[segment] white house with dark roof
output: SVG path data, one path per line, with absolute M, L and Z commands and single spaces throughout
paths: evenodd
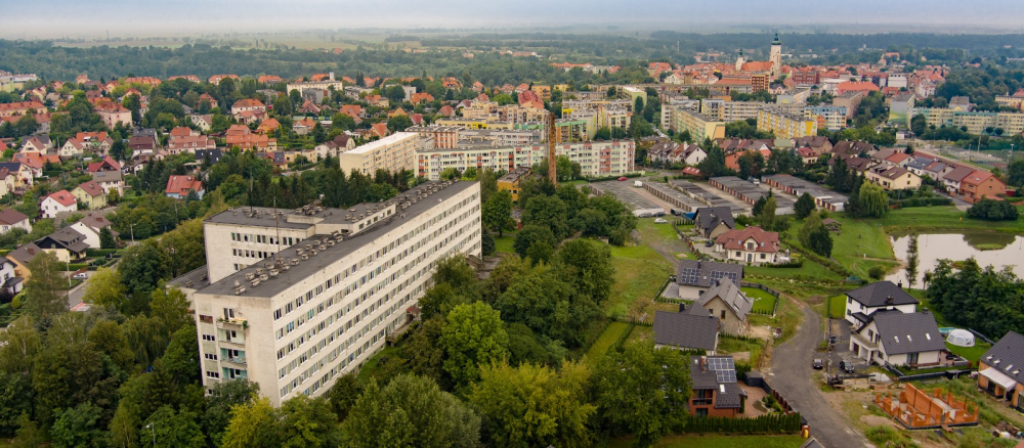
M 943 353 L 946 349 L 945 340 L 940 332 L 933 316 L 930 312 L 912 313 L 904 313 L 897 310 L 886 310 L 872 314 L 869 321 L 858 330 L 851 333 L 850 350 L 858 357 L 880 365 L 887 363 L 893 365 L 905 365 L 915 367 L 937 366 L 943 361 Z
M 29 217 L 20 212 L 11 208 L 0 210 L 0 233 L 4 233 L 15 228 L 20 228 L 31 233 L 32 227 Z
M 858 329 L 869 321 L 871 315 L 880 310 L 898 310 L 904 313 L 913 313 L 917 311 L 918 301 L 891 281 L 879 281 L 848 292 L 847 299 L 845 320 L 849 322 L 854 329 Z
M 743 277 L 743 266 L 738 264 L 725 263 L 713 261 L 704 261 L 688 259 L 678 261 L 676 273 L 677 298 L 688 300 L 697 300 L 707 290 L 713 286 L 715 281 L 722 280 L 730 280 L 739 285 Z

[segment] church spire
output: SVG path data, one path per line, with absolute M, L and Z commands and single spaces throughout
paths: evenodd
M 772 41 L 772 45 L 781 45 L 781 43 L 778 36 L 778 32 L 775 32 L 775 37 L 773 43 Z

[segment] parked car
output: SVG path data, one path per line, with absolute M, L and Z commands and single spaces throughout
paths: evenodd
M 812 360 L 812 365 L 813 369 L 818 370 L 822 370 L 823 368 L 823 360 L 821 359 L 817 359 L 817 358 Z
M 852 363 L 846 360 L 842 360 L 840 363 L 840 369 L 845 373 L 854 373 L 855 371 L 854 367 Z
M 74 274 L 72 278 L 75 279 L 79 279 L 84 280 L 88 278 L 88 273 L 85 272 Z
M 628 178 L 623 176 L 624 177 L 620 177 L 616 180 L 620 181 L 624 181 L 628 180 Z
M 710 247 L 709 248 L 714 246 L 714 241 L 712 240 L 708 240 L 705 244 L 706 247 Z

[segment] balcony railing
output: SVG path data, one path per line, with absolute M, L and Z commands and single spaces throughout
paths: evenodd
M 696 406 L 707 405 L 712 405 L 713 403 L 713 399 L 693 399 L 692 401 L 692 405 Z
M 228 357 L 224 359 L 227 361 L 235 364 L 246 365 L 246 358 L 242 357 Z

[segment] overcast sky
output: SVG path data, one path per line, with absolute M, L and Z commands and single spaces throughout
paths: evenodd
M 884 24 L 892 31 L 928 29 L 932 31 L 967 32 L 1024 32 L 1024 0 L 861 0 L 849 1 L 795 0 L 617 0 L 564 0 L 557 2 L 546 0 L 495 1 L 491 0 L 361 0 L 57 0 L 27 1 L 3 0 L 0 5 L 4 17 L 0 38 L 38 38 L 96 36 L 110 32 L 111 36 L 180 35 L 199 33 L 301 30 L 313 28 L 426 27 L 504 28 L 571 24 L 575 26 L 617 24 L 624 28 L 647 30 L 661 29 L 711 31 L 717 26 L 742 25 L 753 27 L 824 26 L 853 33 L 861 26 Z

